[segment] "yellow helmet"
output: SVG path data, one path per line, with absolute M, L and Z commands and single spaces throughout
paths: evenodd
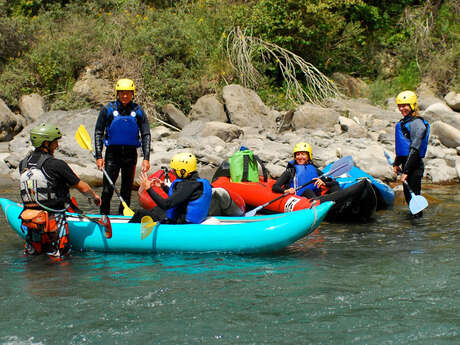
M 132 91 L 134 97 L 135 91 L 135 86 L 133 81 L 129 79 L 119 79 L 116 84 L 116 88 L 115 89 L 117 95 L 118 93 L 118 91 Z
M 418 110 L 417 102 L 417 98 L 416 94 L 412 91 L 404 91 L 400 93 L 399 93 L 396 98 L 396 104 L 409 104 L 411 108 L 413 111 Z
M 310 160 L 312 159 L 312 150 L 311 145 L 305 142 L 300 142 L 295 145 L 293 151 L 294 157 L 295 159 L 295 153 L 300 152 L 308 152 Z
M 192 153 L 186 152 L 175 154 L 172 158 L 170 162 L 170 168 L 175 170 L 176 174 L 179 178 L 185 178 L 189 176 L 193 172 L 197 170 L 197 159 Z

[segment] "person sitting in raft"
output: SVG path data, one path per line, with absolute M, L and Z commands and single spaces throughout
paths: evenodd
M 166 218 L 165 222 L 175 224 L 198 224 L 206 219 L 211 201 L 212 195 L 212 187 L 208 181 L 199 177 L 197 170 L 197 159 L 192 153 L 184 152 L 173 156 L 170 162 L 170 168 L 177 177 L 168 189 L 159 179 L 150 180 L 146 174 L 142 173 L 140 177 L 140 188 L 144 188 L 160 209 L 166 210 Z M 158 212 L 154 212 L 155 207 L 152 211 L 141 210 L 137 211 L 130 222 L 140 222 L 141 218 L 146 215 L 150 216 L 155 220 L 159 220 Z M 164 198 L 153 190 L 151 186 L 162 187 L 168 195 L 168 198 Z
M 340 188 L 336 181 L 329 177 L 318 178 L 318 176 L 323 175 L 322 171 L 315 166 L 312 161 L 312 149 L 309 143 L 304 142 L 300 142 L 295 145 L 293 150 L 294 160 L 290 161 L 282 175 L 278 178 L 276 182 L 272 187 L 272 192 L 279 193 L 294 194 L 308 198 L 312 198 L 339 190 Z M 312 179 L 315 182 L 297 190 L 296 189 L 306 183 L 310 182 Z

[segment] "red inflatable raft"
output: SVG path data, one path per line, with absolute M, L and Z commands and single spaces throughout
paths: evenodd
M 255 207 L 263 204 L 280 196 L 280 194 L 272 192 L 272 187 L 276 180 L 268 179 L 265 182 L 261 176 L 258 183 L 252 182 L 231 182 L 229 178 L 224 176 L 221 176 L 214 180 L 212 184 L 213 187 L 222 187 L 229 191 L 234 192 L 242 196 L 248 206 L 249 205 Z M 290 212 L 300 210 L 311 207 L 313 202 L 318 203 L 318 201 L 308 199 L 304 197 L 290 194 L 268 205 L 265 209 L 273 212 L 280 213 Z

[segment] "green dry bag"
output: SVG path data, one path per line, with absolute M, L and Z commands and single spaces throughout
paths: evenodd
M 230 177 L 232 182 L 259 182 L 258 163 L 261 167 L 263 173 L 264 181 L 267 181 L 268 172 L 263 163 L 252 151 L 243 146 L 229 158 L 230 172 Z

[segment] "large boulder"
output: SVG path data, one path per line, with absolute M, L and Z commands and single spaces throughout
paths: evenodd
M 435 121 L 431 126 L 431 133 L 438 136 L 442 144 L 450 148 L 455 148 L 460 145 L 460 131 L 454 127 L 441 121 Z
M 391 123 L 395 123 L 401 119 L 401 114 L 396 111 L 389 111 L 372 105 L 367 102 L 363 99 L 343 99 L 337 98 L 329 100 L 328 106 L 333 109 L 340 113 L 340 115 L 351 118 L 358 118 L 361 123 L 365 123 L 370 117 L 387 121 Z
M 420 110 L 424 110 L 426 109 L 431 105 L 437 103 L 443 103 L 442 99 L 436 96 L 434 90 L 430 87 L 424 82 L 425 83 L 421 83 L 416 92 L 417 96 L 417 102 L 420 109 Z
M 239 138 L 243 132 L 238 126 L 231 124 L 220 122 L 214 121 L 205 123 L 201 132 L 201 136 L 205 137 L 208 136 L 215 136 L 221 139 L 226 142 L 230 142 L 234 140 Z
M 192 109 L 189 115 L 191 120 L 216 121 L 224 122 L 228 122 L 227 115 L 225 111 L 224 106 L 217 98 L 217 94 L 209 94 L 199 98 L 196 103 L 192 105 Z
M 292 124 L 295 130 L 302 128 L 315 129 L 332 129 L 339 119 L 340 114 L 336 111 L 334 109 L 326 108 L 313 104 L 309 103 L 305 103 L 296 110 L 293 115 Z
M 433 183 L 444 183 L 452 181 L 458 178 L 457 170 L 455 166 L 449 166 L 445 160 L 441 159 L 434 159 L 428 161 L 426 165 L 425 170 L 426 178 Z
M 452 109 L 457 112 L 460 112 L 460 94 L 457 93 L 453 91 L 451 91 L 444 98 L 448 106 Z
M 25 120 L 22 116 L 14 114 L 8 107 L 4 101 L 0 98 L 0 141 L 7 141 L 11 140 L 14 136 L 22 130 L 25 125 Z
M 272 112 L 262 101 L 255 91 L 248 89 L 236 84 L 228 85 L 223 88 L 223 97 L 229 118 L 231 123 L 241 127 L 247 126 L 268 128 L 274 126 L 273 117 L 270 116 Z
M 448 106 L 441 102 L 431 104 L 431 105 L 427 107 L 425 111 L 422 112 L 422 116 L 429 122 L 432 123 L 439 120 L 452 126 L 460 130 L 460 118 L 459 114 L 455 112 Z
M 178 109 L 172 104 L 167 104 L 162 107 L 162 111 L 170 124 L 179 129 L 183 129 L 186 125 L 190 123 L 190 120 L 186 117 L 182 111 Z
M 45 102 L 44 98 L 39 95 L 34 93 L 34 94 L 25 95 L 21 96 L 19 102 L 19 106 L 21 113 L 26 119 L 28 122 L 32 122 L 38 120 L 41 115 L 45 112 Z
M 114 91 L 114 87 L 113 83 L 105 79 L 100 78 L 103 67 L 102 63 L 96 62 L 85 68 L 85 70 L 75 84 L 72 90 L 74 94 L 87 100 L 95 105 L 102 106 L 115 98 Z
M 332 73 L 332 78 L 336 83 L 339 89 L 344 95 L 355 98 L 366 97 L 369 95 L 369 86 L 362 80 L 358 78 L 353 77 L 349 75 L 338 72 Z

